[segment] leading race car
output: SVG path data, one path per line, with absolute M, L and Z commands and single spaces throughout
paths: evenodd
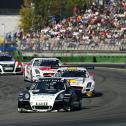
M 81 90 L 81 91 L 83 95 L 91 97 L 92 96 L 95 94 L 95 84 L 94 77 L 91 75 L 89 73 L 86 68 L 82 67 L 62 67 L 58 69 L 57 68 L 57 73 L 53 75 L 55 76 L 53 77 L 61 77 L 70 81 L 70 85 L 75 88 L 79 90 Z
M 61 64 L 60 60 L 56 58 L 33 58 L 30 62 L 31 63 L 27 63 L 25 66 L 24 73 L 24 80 L 30 81 L 32 82 L 36 81 L 39 77 L 49 77 L 53 76 L 56 71 L 56 70 Z M 56 68 L 51 68 L 53 67 L 58 67 Z
M 67 80 L 59 78 L 46 77 L 38 80 L 38 82 L 34 82 L 31 86 L 26 88 L 27 89 L 23 91 L 19 94 L 18 99 L 18 111 L 21 112 L 47 112 L 55 110 L 60 111 L 60 110 L 64 111 L 63 110 L 67 111 L 80 110 L 82 106 L 82 96 L 80 91 L 73 89 L 72 88 Z
M 0 74 L 23 74 L 23 64 L 20 62 L 14 59 L 15 58 L 11 55 L 6 53 L 1 53 L 0 56 Z

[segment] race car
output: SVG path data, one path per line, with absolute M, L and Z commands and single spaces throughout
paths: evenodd
M 17 60 L 15 60 L 13 56 L 7 53 L 1 53 L 0 56 L 0 74 L 23 74 L 23 64 Z
M 80 91 L 73 89 L 72 88 L 67 80 L 60 78 L 45 77 L 40 79 L 36 82 L 32 83 L 33 84 L 29 87 L 25 87 L 27 88 L 23 91 L 19 93 L 18 100 L 18 112 L 41 112 L 58 111 L 67 111 L 81 110 L 82 106 L 82 96 Z
M 40 77 L 49 77 L 53 76 L 56 71 L 56 70 L 61 64 L 60 60 L 56 58 L 33 58 L 30 62 L 25 65 L 24 74 L 23 73 L 24 77 L 24 81 L 25 80 L 33 82 L 35 81 Z M 55 68 L 52 67 L 57 67 Z
M 70 85 L 75 88 L 79 90 L 81 90 L 82 94 L 86 96 L 89 96 L 90 97 L 94 95 L 95 91 L 95 86 L 94 75 L 90 75 L 86 68 L 82 67 L 62 67 L 57 69 L 57 73 L 54 74 L 54 77 L 61 77 L 70 81 Z

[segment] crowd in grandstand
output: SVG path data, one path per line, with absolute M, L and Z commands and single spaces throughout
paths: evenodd
M 7 38 L 7 41 L 15 41 L 19 49 L 26 50 L 36 50 L 34 51 L 41 50 L 47 50 L 64 49 L 62 50 L 69 49 L 80 49 L 107 50 L 107 49 L 111 50 L 120 50 L 125 49 L 126 31 L 126 13 L 125 8 L 119 0 L 109 0 L 109 2 L 103 6 L 97 6 L 95 3 L 87 9 L 81 9 L 75 12 L 74 15 L 65 19 L 60 20 L 58 23 L 54 21 L 52 24 L 42 29 L 40 33 L 37 33 L 31 32 L 26 35 L 23 35 L 23 32 L 20 30 L 16 33 L 12 35 L 8 34 L 6 38 Z

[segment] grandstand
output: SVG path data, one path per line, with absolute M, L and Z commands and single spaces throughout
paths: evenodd
M 106 0 L 106 3 L 104 3 L 104 8 L 103 6 L 101 7 L 96 4 L 94 4 L 88 8 L 86 10 L 82 11 L 75 16 L 75 15 L 62 20 L 59 22 L 53 24 L 53 26 L 48 26 L 43 29 L 41 29 L 41 32 L 36 32 L 30 31 L 27 35 L 23 35 L 23 31 L 19 31 L 13 36 L 9 35 L 9 38 L 7 35 L 7 42 L 15 42 L 17 47 L 22 50 L 25 51 L 33 52 L 54 51 L 60 50 L 65 51 L 73 50 L 78 51 L 76 50 L 85 51 L 125 51 L 126 49 L 126 25 L 125 18 L 126 18 L 125 7 L 122 5 L 121 1 L 113 0 Z
M 114 51 L 121 51 L 126 49 L 126 44 L 125 39 L 126 41 L 126 34 L 125 36 L 126 30 L 126 24 L 125 20 L 126 16 L 125 9 L 121 2 L 116 0 L 111 1 L 111 0 L 103 6 L 101 7 L 96 4 L 94 4 L 85 10 L 81 12 L 79 12 L 76 16 L 72 16 L 57 23 L 54 23 L 51 27 L 49 26 L 42 29 L 40 33 L 31 32 L 29 33 L 25 36 L 23 36 L 21 32 L 17 34 L 18 38 L 17 45 L 21 50 L 26 51 L 38 51 L 42 52 L 44 50 L 50 51 L 51 50 L 98 50 L 105 51 L 103 50 Z

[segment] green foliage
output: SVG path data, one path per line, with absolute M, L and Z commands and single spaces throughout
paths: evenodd
M 21 9 L 20 10 L 21 19 L 20 20 L 21 24 L 20 22 L 20 27 L 23 28 L 24 32 L 27 32 L 31 29 L 32 25 L 33 21 L 32 23 L 33 19 L 33 8 L 31 8 L 31 4 L 32 0 L 23 0 L 23 3 L 25 4 L 23 4 Z
M 34 28 L 37 29 L 41 29 L 46 23 L 49 15 L 48 10 L 49 12 L 50 0 L 35 0 L 34 3 L 34 16 L 35 18 L 33 24 L 34 22 Z
M 80 8 L 84 7 L 84 5 L 90 6 L 88 5 L 90 5 L 94 2 L 96 1 L 94 0 L 67 0 L 66 5 L 65 4 L 66 9 L 70 10 L 74 8 L 75 7 L 80 7 Z
M 26 7 L 31 7 L 32 0 L 23 0 L 23 6 Z
M 14 58 L 15 59 L 19 61 L 23 61 L 23 56 L 21 51 L 19 50 L 15 50 L 13 51 L 7 51 L 7 53 L 11 54 Z
M 125 63 L 126 61 L 126 56 L 110 56 L 104 55 L 106 56 L 66 56 L 58 57 L 61 61 L 62 62 L 75 62 L 90 63 Z M 35 55 L 31 57 L 25 56 L 23 58 L 23 62 L 27 62 L 31 60 L 33 58 L 38 56 L 36 55 Z
M 32 19 L 33 21 L 32 12 L 31 8 L 23 8 L 20 10 L 21 20 L 20 18 L 21 24 L 20 25 L 24 30 L 24 32 L 28 32 L 32 25 Z

